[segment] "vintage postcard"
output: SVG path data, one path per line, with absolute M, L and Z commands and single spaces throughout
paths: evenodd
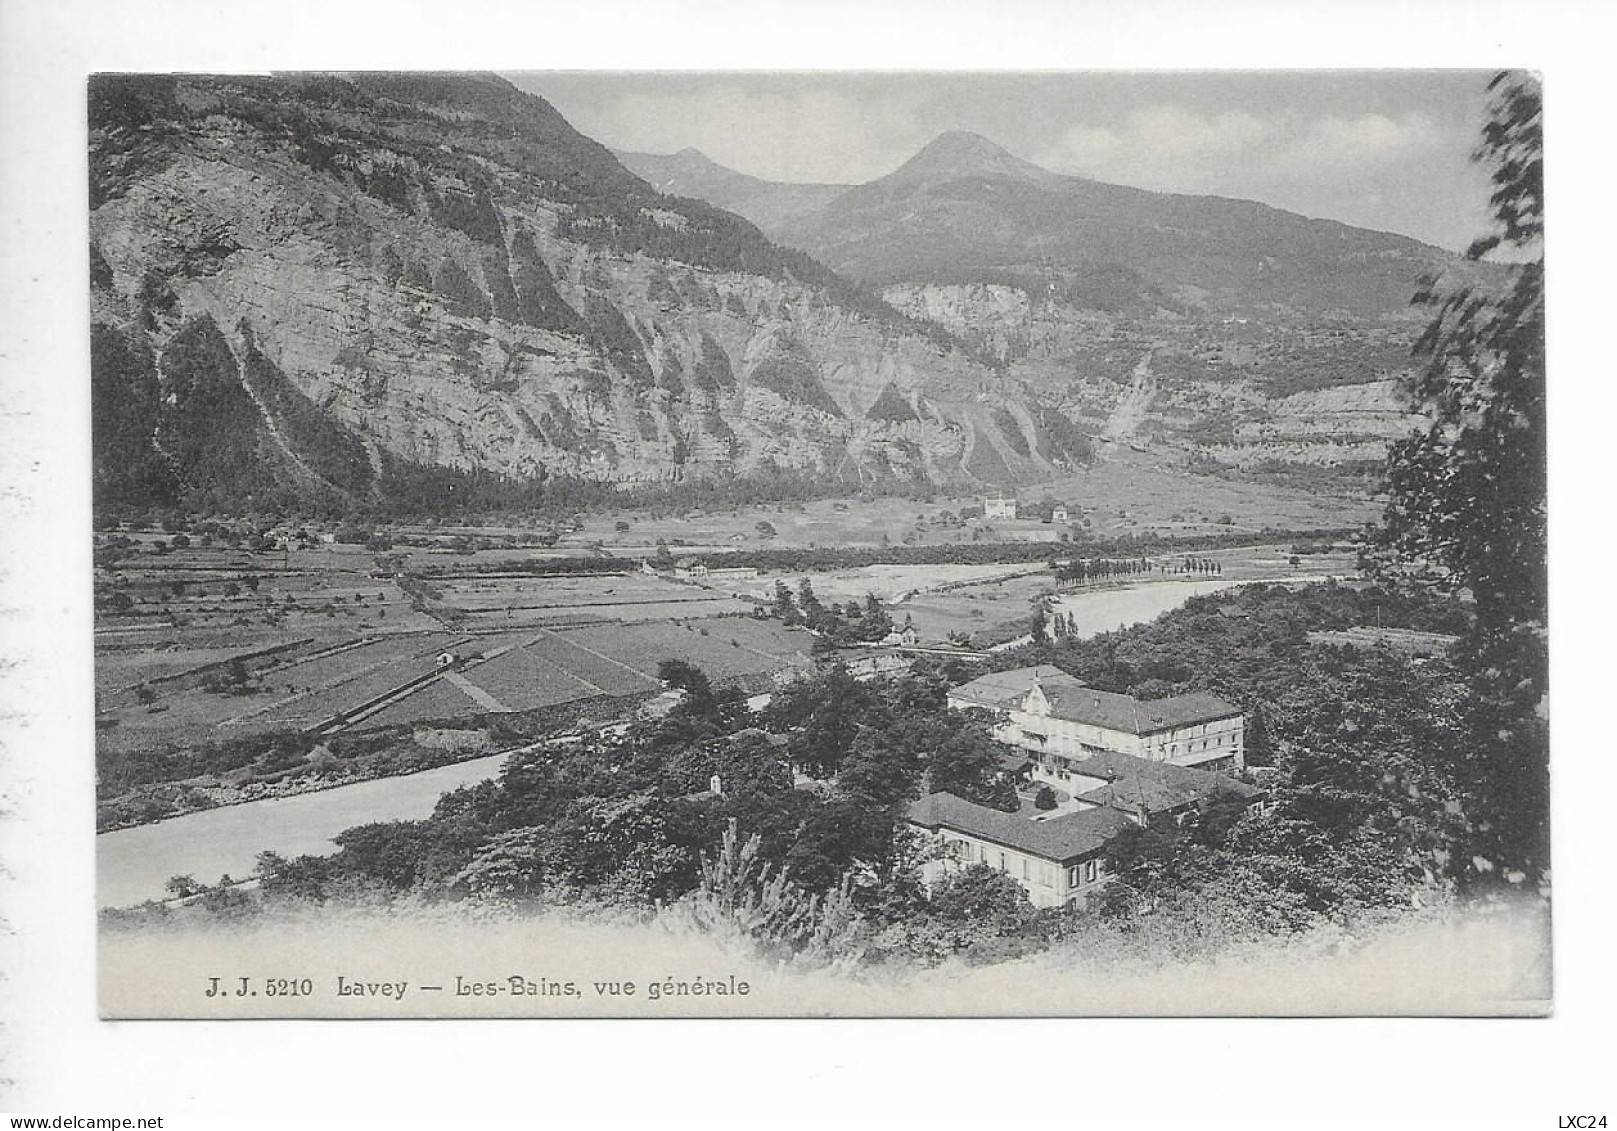
M 87 82 L 99 997 L 106 1018 L 1190 1015 L 1542 1015 L 1551 1009 L 1541 117 L 1539 80 L 1519 72 L 457 73 L 94 74 Z

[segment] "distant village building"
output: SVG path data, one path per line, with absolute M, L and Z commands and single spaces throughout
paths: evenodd
M 881 639 L 880 644 L 886 646 L 913 647 L 919 645 L 919 631 L 911 624 L 907 622 L 904 626 L 894 629 Z
M 1052 508 L 1051 517 L 1052 522 L 1058 524 L 1064 524 L 1070 522 L 1068 507 L 1064 504 L 1058 503 Z
M 983 505 L 985 517 L 989 519 L 998 519 L 1013 520 L 1017 518 L 1017 500 L 1013 497 L 994 497 L 984 499 Z
M 462 658 L 458 652 L 452 651 L 445 651 L 438 654 L 437 659 L 437 665 L 442 668 L 452 667 L 459 663 Z
M 995 737 L 1032 753 L 1040 775 L 1062 789 L 1075 772 L 1074 763 L 1111 751 L 1146 760 L 1239 773 L 1244 767 L 1244 715 L 1239 708 L 1210 695 L 1196 693 L 1155 700 L 1138 700 L 1131 696 L 1097 690 L 1049 664 L 986 675 L 952 690 L 947 701 L 955 709 L 982 708 L 996 714 Z
M 686 557 L 678 560 L 669 568 L 656 567 L 649 561 L 643 560 L 641 566 L 642 573 L 659 576 L 670 576 L 681 579 L 755 579 L 760 572 L 754 567 L 710 567 L 702 558 Z

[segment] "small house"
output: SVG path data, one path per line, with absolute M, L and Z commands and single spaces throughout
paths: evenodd
M 1017 516 L 1017 500 L 1013 497 L 995 497 L 984 499 L 983 505 L 985 518 L 994 519 L 1014 520 Z

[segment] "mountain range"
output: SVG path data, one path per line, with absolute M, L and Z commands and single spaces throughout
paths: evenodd
M 1445 268 L 1454 256 L 1408 237 L 1302 216 L 1245 200 L 1160 193 L 1056 174 L 1024 160 L 978 134 L 954 130 L 940 135 L 891 173 L 860 186 L 766 182 L 722 167 L 691 148 L 666 158 L 619 152 L 622 162 L 662 191 L 698 197 L 752 219 L 771 239 L 806 252 L 840 273 L 876 286 L 917 282 L 963 283 L 1008 278 L 1094 291 L 1102 307 L 1311 319 L 1395 316 L 1405 311 L 1420 276 Z
M 1008 485 L 1048 478 L 1117 448 L 1187 468 L 1198 459 L 1237 476 L 1266 461 L 1352 463 L 1400 419 L 1385 394 L 1414 326 L 1398 301 L 1444 254 L 1408 239 L 1295 216 L 1247 202 L 1154 194 L 1048 173 L 971 134 L 944 134 L 894 173 L 862 186 L 780 185 L 724 169 L 691 150 L 662 159 L 614 153 L 577 132 L 544 100 L 489 75 L 313 74 L 264 77 L 98 76 L 90 81 L 92 372 L 97 505 L 315 505 L 339 511 L 430 499 L 524 497 L 564 485 L 784 484 L 816 493 L 916 484 Z

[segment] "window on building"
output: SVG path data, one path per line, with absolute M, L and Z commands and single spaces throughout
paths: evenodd
M 1026 880 L 1030 879 L 1030 861 L 1024 857 L 1021 864 L 1022 879 Z
M 1094 882 L 1097 875 L 1097 862 L 1093 860 L 1086 862 L 1084 869 L 1086 882 Z
M 1067 872 L 1068 886 L 1075 888 L 1081 883 L 1081 871 L 1080 867 L 1075 865 L 1068 868 Z

